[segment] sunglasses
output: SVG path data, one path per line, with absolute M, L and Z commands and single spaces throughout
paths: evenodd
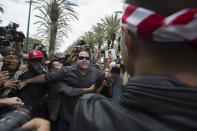
M 81 60 L 85 60 L 83 59 L 87 60 L 90 60 L 90 57 L 86 56 L 79 56 L 78 59 Z

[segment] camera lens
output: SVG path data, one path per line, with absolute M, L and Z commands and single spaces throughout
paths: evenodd
M 0 130 L 3 131 L 11 131 L 19 127 L 25 123 L 32 119 L 32 115 L 31 114 L 28 110 L 23 108 L 20 108 L 12 112 L 10 112 L 0 117 Z

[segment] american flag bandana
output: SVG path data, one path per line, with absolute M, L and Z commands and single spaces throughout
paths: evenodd
M 182 10 L 176 13 L 166 17 L 166 16 L 160 14 L 150 10 L 139 7 L 138 7 L 131 5 L 126 4 L 123 6 L 124 12 L 124 13 L 122 17 L 122 24 L 126 24 L 126 25 L 131 32 L 137 36 L 142 38 L 159 42 L 183 42 L 185 41 L 190 42 L 197 46 L 197 9 L 190 8 Z

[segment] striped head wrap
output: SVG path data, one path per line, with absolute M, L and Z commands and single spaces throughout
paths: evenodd
M 197 9 L 190 8 L 182 10 L 176 13 L 166 17 L 166 16 L 160 14 L 150 10 L 139 7 L 138 7 L 131 5 L 126 4 L 123 6 L 124 12 L 124 13 L 122 17 L 122 24 L 126 24 L 126 25 L 131 32 L 137 36 L 142 38 L 159 42 L 182 42 L 187 41 L 185 42 L 190 42 L 196 46 L 197 46 Z

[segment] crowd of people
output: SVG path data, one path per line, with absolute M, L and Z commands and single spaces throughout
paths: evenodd
M 74 108 L 79 98 L 83 95 L 89 93 L 94 93 L 103 95 L 114 100 L 118 100 L 121 95 L 123 87 L 123 79 L 127 82 L 128 77 L 120 55 L 120 47 L 116 52 L 116 57 L 112 56 L 111 50 L 107 52 L 107 58 L 104 50 L 100 50 L 94 55 L 89 45 L 83 40 L 78 40 L 77 45 L 73 47 L 69 54 L 60 54 L 56 53 L 53 55 L 47 54 L 43 46 L 43 45 L 35 43 L 32 50 L 30 50 L 27 55 L 21 51 L 22 41 L 11 40 L 14 34 L 10 34 L 8 30 L 5 34 L 1 33 L 2 34 L 0 54 L 1 71 L 0 74 L 1 85 L 0 96 L 0 115 L 2 115 L 20 108 L 24 108 L 30 111 L 34 117 L 44 118 L 51 122 L 51 130 L 56 131 L 70 130 L 73 119 Z M 15 28 L 10 25 L 8 26 L 17 33 Z M 102 56 L 103 61 L 100 60 Z
M 174 0 L 167 0 L 163 1 L 153 0 L 125 0 L 123 7 L 124 9 L 121 24 L 122 33 L 120 46 L 113 57 L 112 51 L 105 52 L 99 49 L 95 57 L 90 46 L 83 40 L 79 40 L 76 46 L 72 49 L 70 53 L 63 56 L 55 55 L 49 55 L 39 47 L 43 45 L 36 44 L 34 50 L 29 51 L 28 56 L 21 52 L 21 41 L 17 39 L 11 40 L 13 33 L 6 33 L 1 40 L 0 59 L 1 70 L 0 75 L 0 114 L 5 116 L 5 114 L 14 110 L 24 108 L 30 112 L 33 119 L 20 125 L 22 129 L 29 131 L 82 131 L 118 131 L 122 130 L 127 131 L 133 130 L 138 131 L 193 131 L 197 130 L 196 121 L 197 123 L 197 84 L 196 80 L 197 72 L 197 63 L 195 59 L 197 55 L 197 2 L 194 0 L 181 0 L 178 2 Z M 1 120 L 0 127 L 6 124 L 6 120 Z M 21 34 L 15 37 L 23 38 Z M 99 59 L 101 54 L 104 60 Z

